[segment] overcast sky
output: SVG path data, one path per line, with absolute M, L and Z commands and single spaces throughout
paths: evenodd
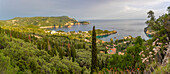
M 146 19 L 147 15 L 146 13 L 150 10 L 152 10 L 155 12 L 155 16 L 157 17 L 162 14 L 167 12 L 166 10 L 169 5 L 170 7 L 170 0 L 0 0 L 0 20 L 5 20 L 10 19 L 16 17 L 24 17 L 43 16 L 67 16 L 81 20 L 82 19 L 86 19 L 84 20 L 91 19 Z

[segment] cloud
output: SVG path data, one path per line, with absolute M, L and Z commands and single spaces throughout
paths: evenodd
M 155 15 L 158 16 L 166 12 L 166 9 L 170 3 L 168 0 L 0 0 L 0 19 L 9 19 L 15 17 L 34 16 L 59 16 L 64 15 L 76 18 L 77 19 L 125 19 L 146 18 L 147 15 L 146 14 L 149 10 L 153 10 L 155 11 Z

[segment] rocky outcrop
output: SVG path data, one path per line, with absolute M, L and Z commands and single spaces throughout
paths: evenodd
M 154 48 L 153 47 L 153 51 L 156 53 L 153 55 L 157 55 L 156 56 L 157 63 L 162 64 L 160 65 L 165 66 L 168 62 L 168 61 L 170 58 L 170 42 L 165 44 L 168 44 L 163 46 L 166 48 L 163 50 L 161 50 L 162 43 L 160 46 L 159 44 L 161 43 L 157 42 L 159 39 L 156 39 L 153 43 L 152 45 L 158 44 L 156 45 L 159 45 Z M 161 51 L 162 51 L 162 52 L 161 53 Z
M 162 65 L 164 66 L 169 62 L 170 56 L 170 41 L 167 49 L 166 54 L 163 60 Z
M 97 34 L 97 36 L 103 36 L 107 35 L 116 34 L 118 32 L 114 30 L 113 31 L 109 33 L 105 33 Z
M 80 21 L 82 22 L 78 22 L 83 25 L 86 25 L 91 24 L 89 22 L 85 21 Z
M 144 73 L 145 74 L 149 74 L 155 72 L 159 67 L 163 67 L 167 65 L 169 63 L 170 55 L 170 42 L 168 43 L 162 44 L 164 43 L 159 42 L 159 39 L 156 39 L 152 44 L 153 47 L 155 47 L 151 50 L 150 51 L 148 47 L 145 51 L 142 51 L 138 54 L 142 56 L 141 60 L 142 58 L 142 63 L 144 63 L 148 65 L 145 70 Z M 169 40 L 168 37 L 167 40 Z M 144 54 L 145 52 L 145 56 Z
M 144 27 L 144 31 L 148 38 L 149 37 L 153 37 L 153 35 L 157 32 L 150 30 L 149 31 L 147 26 L 145 29 Z

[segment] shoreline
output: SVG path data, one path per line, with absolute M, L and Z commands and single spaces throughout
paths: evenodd
M 107 35 L 116 34 L 118 32 L 116 31 L 114 32 L 108 33 L 96 34 L 96 36 L 103 36 Z
M 148 27 L 145 27 L 144 30 L 144 32 L 148 38 L 152 38 L 154 36 L 155 32 L 148 30 Z
M 39 28 L 44 29 L 48 29 L 57 28 L 55 29 L 60 28 L 71 28 L 72 26 L 79 25 L 90 25 L 88 24 L 80 24 L 82 23 L 76 24 L 76 23 L 73 25 L 69 25 L 57 26 L 42 26 Z

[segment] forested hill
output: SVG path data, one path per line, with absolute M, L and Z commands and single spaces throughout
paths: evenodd
M 14 24 L 12 25 L 30 25 L 45 26 L 53 26 L 54 24 L 59 26 L 63 26 L 66 25 L 67 22 L 69 26 L 70 23 L 78 23 L 78 21 L 73 18 L 71 18 L 67 16 L 61 16 L 59 17 L 17 17 L 9 20 L 1 21 L 0 20 L 0 24 L 10 25 Z

